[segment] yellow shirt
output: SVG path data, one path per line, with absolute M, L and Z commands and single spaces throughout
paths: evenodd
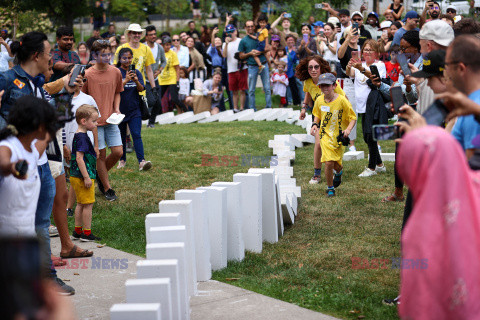
M 323 95 L 322 91 L 321 91 L 320 87 L 313 82 L 312 78 L 310 78 L 305 81 L 304 82 L 303 90 L 304 92 L 308 92 L 312 98 L 313 102 L 315 103 L 318 97 Z M 337 85 L 334 91 L 338 94 L 346 97 L 346 95 L 342 88 L 340 86 L 337 79 Z
M 263 41 L 268 38 L 268 31 L 265 27 L 264 29 L 258 31 L 259 33 L 258 37 L 258 41 L 262 42 Z
M 162 85 L 172 85 L 176 84 L 177 80 L 177 75 L 175 66 L 179 65 L 179 61 L 177 55 L 173 50 L 169 50 L 168 52 L 165 52 L 166 63 L 165 67 L 159 76 L 159 84 Z
M 338 144 L 337 139 L 339 132 L 339 128 L 345 130 L 351 121 L 357 119 L 351 104 L 345 96 L 339 95 L 334 101 L 327 103 L 324 98 L 323 93 L 315 102 L 314 108 L 312 114 L 320 119 L 320 126 L 319 130 L 320 142 L 322 150 L 322 155 L 321 162 L 332 161 L 337 161 L 341 166 L 344 150 L 344 146 Z
M 130 48 L 133 53 L 133 59 L 132 64 L 136 66 L 134 67 L 141 72 L 145 83 L 148 79 L 146 76 L 145 68 L 155 63 L 152 51 L 146 44 L 140 43 L 138 49 L 134 49 L 128 44 L 130 43 L 125 43 L 117 48 L 115 55 L 114 64 L 117 64 L 119 51 L 123 48 Z

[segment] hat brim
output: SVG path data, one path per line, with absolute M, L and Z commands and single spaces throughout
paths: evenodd
M 332 82 L 329 80 L 319 80 L 317 84 L 318 85 L 323 85 L 321 84 L 328 85 L 332 85 L 336 83 L 337 82 Z
M 128 29 L 124 31 L 124 34 L 127 39 L 128 39 L 128 33 L 131 32 L 139 32 L 141 31 L 134 30 L 128 30 Z M 141 29 L 142 31 L 141 30 L 142 33 L 141 38 L 145 37 L 146 32 L 145 29 Z
M 421 70 L 411 74 L 412 77 L 419 78 L 429 78 L 434 76 L 443 75 L 440 73 L 430 73 L 423 71 L 425 70 Z

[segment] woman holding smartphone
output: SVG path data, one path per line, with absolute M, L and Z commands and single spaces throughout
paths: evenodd
M 145 91 L 143 78 L 141 72 L 132 65 L 133 53 L 130 48 L 122 48 L 119 52 L 117 66 L 122 74 L 124 91 L 120 93 L 121 97 L 120 106 L 120 112 L 126 116 L 119 125 L 123 148 L 123 154 L 116 169 L 124 168 L 126 164 L 126 139 L 127 123 L 133 138 L 135 152 L 139 163 L 139 170 L 144 171 L 149 170 L 152 166 L 151 161 L 145 161 L 143 144 L 141 136 L 141 127 L 142 123 L 140 107 L 141 99 L 139 92 Z
M 311 32 L 310 26 L 307 24 L 302 24 L 302 26 L 301 30 L 302 36 L 301 38 L 297 40 L 297 55 L 300 61 L 301 60 L 312 55 L 317 54 L 317 45 L 315 39 L 312 38 L 310 34 Z
M 321 56 L 329 63 L 332 70 L 335 70 L 337 62 L 339 61 L 337 57 L 337 48 L 336 33 L 334 25 L 331 23 L 326 23 L 323 29 L 317 37 L 319 41 L 317 42 L 319 47 L 318 51 Z

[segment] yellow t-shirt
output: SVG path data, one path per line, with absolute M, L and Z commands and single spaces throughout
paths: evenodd
M 314 104 L 318 97 L 322 96 L 323 94 L 319 86 L 315 84 L 314 83 L 311 77 L 305 81 L 304 82 L 303 90 L 304 92 L 308 92 L 312 98 Z M 342 88 L 340 86 L 337 79 L 337 85 L 334 91 L 338 94 L 346 97 L 346 95 Z
M 320 119 L 320 126 L 319 130 L 320 142 L 322 150 L 322 155 L 321 162 L 332 161 L 336 161 L 341 165 L 345 147 L 338 144 L 337 139 L 339 132 L 339 128 L 345 130 L 351 121 L 357 119 L 357 118 L 351 104 L 345 96 L 339 95 L 334 101 L 327 103 L 324 98 L 322 94 L 315 102 L 314 108 L 312 114 Z
M 125 43 L 117 48 L 115 55 L 114 64 L 117 64 L 119 51 L 123 48 L 130 48 L 133 53 L 133 59 L 132 64 L 136 66 L 134 67 L 141 72 L 145 83 L 148 79 L 146 76 L 145 68 L 155 63 L 152 51 L 147 45 L 141 43 L 137 49 L 133 49 L 129 44 L 130 43 Z
M 262 42 L 263 41 L 268 38 L 268 31 L 265 27 L 264 29 L 258 31 L 259 33 L 258 37 L 258 41 Z
M 177 55 L 173 50 L 169 50 L 168 52 L 165 52 L 166 63 L 165 67 L 159 76 L 159 84 L 162 85 L 172 85 L 176 84 L 177 80 L 177 75 L 175 66 L 179 65 L 179 61 Z

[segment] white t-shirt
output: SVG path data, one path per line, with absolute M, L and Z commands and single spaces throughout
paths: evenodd
M 177 93 L 188 96 L 190 92 L 190 82 L 188 78 L 180 78 L 179 81 L 179 92 Z
M 29 80 L 29 83 L 32 89 L 35 93 L 35 96 L 38 98 L 43 99 L 41 92 L 42 89 L 43 91 L 43 88 L 37 88 L 36 90 L 35 86 L 32 81 Z M 39 159 L 38 164 L 40 166 L 45 164 L 49 161 L 48 160 L 46 152 L 43 152 Z
M 182 67 L 182 66 L 187 68 L 190 66 L 189 61 L 189 51 L 187 47 L 182 45 L 180 45 L 180 49 L 177 51 L 176 47 L 174 46 L 170 49 L 177 53 L 177 55 L 179 62 L 179 66 Z
M 6 146 L 11 150 L 12 154 L 10 161 L 14 163 L 20 160 L 26 160 L 28 164 L 27 178 L 24 180 L 20 180 L 11 175 L 6 177 L 0 176 L 0 237 L 7 236 L 13 237 L 22 236 L 35 236 L 35 216 L 40 189 L 40 180 L 37 167 L 39 158 L 39 154 L 33 142 L 31 146 L 33 152 L 27 152 L 17 137 L 11 136 L 4 140 L 0 141 L 0 146 Z
M 239 71 L 238 67 L 238 63 L 239 61 L 234 57 L 236 52 L 238 52 L 238 48 L 241 41 L 241 40 L 242 39 L 238 38 L 237 39 L 228 43 L 227 52 L 227 59 L 226 57 L 227 64 L 227 73 L 231 73 Z M 226 44 L 224 42 L 222 49 L 223 50 Z
M 9 52 L 0 52 L 0 72 L 8 71 L 9 69 L 9 62 L 12 61 L 13 61 L 14 57 L 9 57 L 11 56 L 7 53 Z
M 357 69 L 353 68 L 355 70 L 354 85 L 355 91 L 356 113 L 366 113 L 366 104 L 368 96 L 371 90 L 367 83 L 368 78 Z M 386 78 L 386 69 L 385 65 L 382 61 L 378 61 L 372 64 L 377 66 L 381 78 Z M 365 62 L 362 62 L 362 67 L 370 71 Z
M 271 77 L 272 87 L 272 93 L 273 95 L 277 95 L 281 97 L 285 97 L 286 95 L 287 87 L 289 83 L 287 75 L 284 72 L 281 76 L 279 73 L 275 72 Z M 281 83 L 277 82 L 273 82 L 278 80 L 282 81 Z
M 98 111 L 98 107 L 93 97 L 84 93 L 81 90 L 78 96 L 72 98 L 72 111 L 75 116 L 75 114 L 77 109 L 81 106 L 85 104 L 94 106 Z M 75 119 L 65 124 L 66 142 L 67 147 L 71 152 L 73 141 L 74 135 L 78 129 L 78 125 Z M 92 131 L 86 131 L 91 141 L 94 145 L 94 139 Z M 100 117 L 100 112 L 99 115 Z
M 154 41 L 154 46 L 152 49 L 151 47 L 147 45 L 152 52 L 154 60 L 156 61 L 157 60 L 158 52 L 158 48 L 159 44 L 155 42 Z

